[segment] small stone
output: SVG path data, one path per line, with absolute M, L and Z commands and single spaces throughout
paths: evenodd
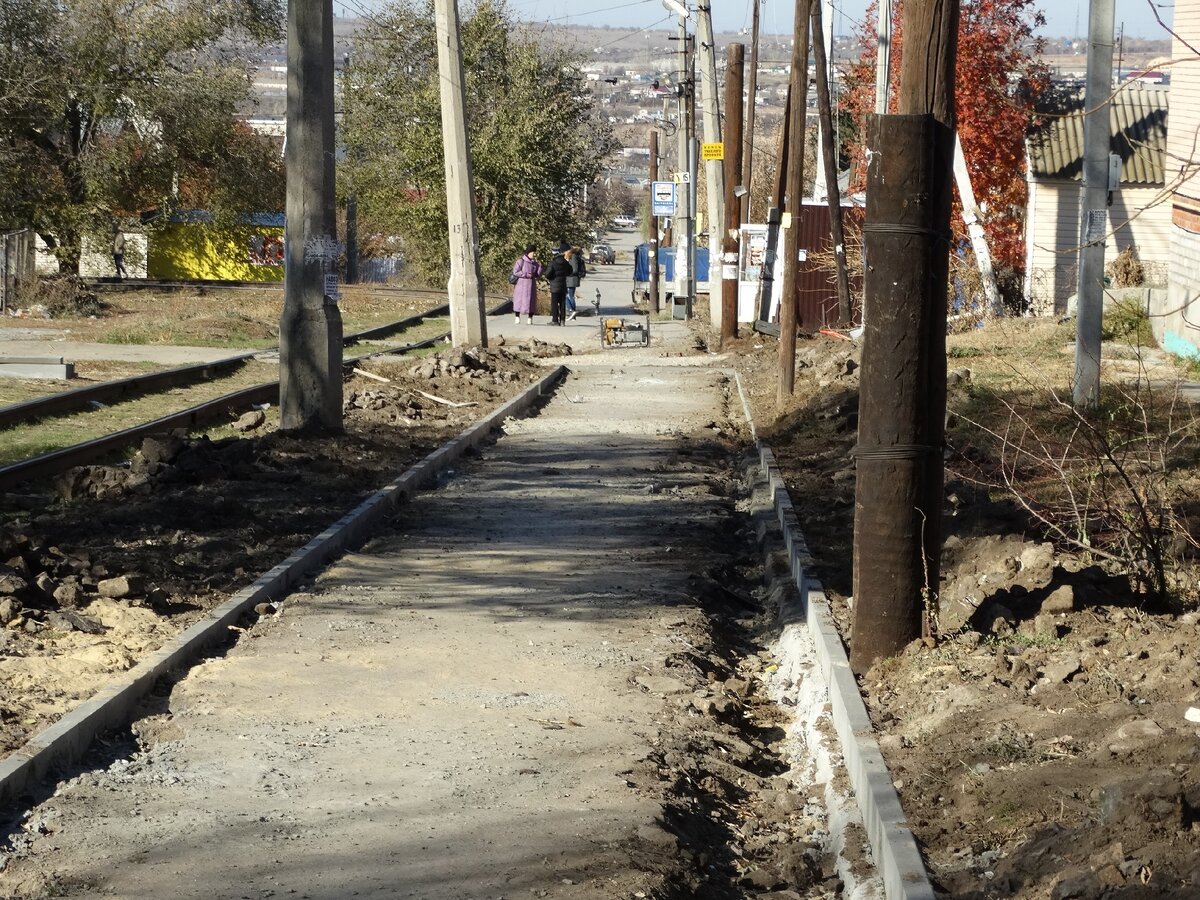
M 266 420 L 266 415 L 264 411 L 255 409 L 244 414 L 232 423 L 232 428 L 239 432 L 248 432 L 256 429 L 262 426 Z
M 82 599 L 86 596 L 81 586 L 75 583 L 63 583 L 54 590 L 52 595 L 54 600 L 61 606 L 73 608 L 79 605 Z
M 1081 669 L 1081 663 L 1078 656 L 1069 655 L 1054 658 L 1043 667 L 1042 675 L 1051 683 L 1055 684 L 1066 682 Z
M 261 617 L 264 616 L 275 615 L 277 611 L 277 608 L 275 604 L 268 602 L 265 602 L 255 605 L 254 610 L 255 614 Z
M 144 579 L 139 575 L 126 575 L 102 580 L 97 585 L 98 594 L 103 597 L 118 599 L 144 594 Z
M 1069 585 L 1064 585 L 1052 592 L 1042 603 L 1040 608 L 1041 612 L 1051 614 L 1073 612 L 1076 608 L 1076 602 L 1074 588 Z
M 143 439 L 141 454 L 147 463 L 168 463 L 178 455 L 185 445 L 183 437 L 175 433 L 168 435 L 149 436 Z
M 1189 722 L 1194 723 L 1200 723 L 1200 708 L 1194 707 L 1190 707 L 1184 714 L 1184 719 Z
M 52 629 L 64 632 L 77 631 L 90 634 L 102 634 L 105 630 L 104 626 L 97 620 L 71 611 L 66 610 L 61 612 L 51 612 L 47 615 L 46 624 Z
M 1031 620 L 1022 621 L 1018 630 L 1022 634 L 1044 638 L 1056 638 L 1060 637 L 1058 624 L 1056 615 L 1040 612 Z
M 1126 723 L 1118 728 L 1109 738 L 1108 749 L 1113 753 L 1133 752 L 1150 746 L 1157 742 L 1164 734 L 1163 730 L 1155 721 L 1148 719 L 1139 719 Z
M 11 569 L 0 569 L 0 595 L 11 596 L 25 591 L 28 587 L 28 582 L 25 578 L 15 571 Z
M 59 588 L 60 584 L 52 577 L 48 573 L 42 572 L 37 575 L 35 579 L 35 583 L 38 589 L 48 598 L 52 598 L 56 590 Z
M 22 609 L 22 604 L 17 600 L 11 597 L 0 598 L 0 625 L 7 625 L 15 620 L 19 615 Z

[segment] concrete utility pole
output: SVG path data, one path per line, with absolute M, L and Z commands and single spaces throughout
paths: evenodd
M 721 285 L 722 311 L 720 332 L 722 348 L 738 336 L 738 270 L 740 206 L 736 192 L 738 176 L 742 168 L 742 95 L 745 45 L 733 42 L 728 48 L 725 82 L 726 121 L 725 178 L 726 192 L 724 200 L 725 216 L 722 230 Z M 710 286 L 716 275 L 715 267 L 710 265 Z
M 284 304 L 280 324 L 280 397 L 281 429 L 300 431 L 342 429 L 342 320 L 336 303 L 338 295 L 336 265 L 341 249 L 336 239 L 334 132 L 334 68 L 331 0 L 290 0 L 287 15 L 288 97 L 286 119 L 286 258 Z
M 789 91 L 789 115 L 790 147 L 786 161 L 787 173 L 784 207 L 791 220 L 784 237 L 783 266 L 784 273 L 780 314 L 779 377 L 777 401 L 781 407 L 794 392 L 796 339 L 798 326 L 797 285 L 800 221 L 803 209 L 804 159 L 804 140 L 807 110 L 809 37 L 812 0 L 795 0 L 794 34 Z
M 892 0 L 878 0 L 876 77 L 875 86 L 875 114 L 885 115 L 888 111 L 890 76 L 891 38 L 893 11 Z
M 653 314 L 659 314 L 661 307 L 660 296 L 658 250 L 659 218 L 651 214 L 649 225 L 648 258 L 648 273 L 650 300 L 650 307 Z M 659 134 L 657 128 L 651 128 L 649 137 L 650 155 L 650 176 L 651 184 L 659 180 Z
M 824 175 L 824 192 L 829 208 L 831 235 L 834 247 L 838 296 L 838 324 L 850 325 L 852 321 L 852 308 L 847 268 L 840 191 L 838 184 L 835 143 L 825 47 L 825 33 L 822 24 L 822 1 L 812 4 L 811 24 L 821 141 L 817 158 L 824 163 L 819 167 Z
M 1076 331 L 1076 367 L 1073 388 L 1073 402 L 1076 407 L 1096 408 L 1100 401 L 1100 371 L 1103 307 L 1103 277 L 1109 184 L 1108 161 L 1110 150 L 1110 98 L 1112 87 L 1114 0 L 1091 0 L 1089 16 L 1089 36 L 1085 104 L 1083 190 L 1081 199 Z
M 435 0 L 435 22 L 438 45 L 439 76 L 447 200 L 450 271 L 448 286 L 452 339 L 454 346 L 488 346 L 482 280 L 479 265 L 479 240 L 474 199 L 472 166 L 465 116 L 465 98 L 457 0 Z
M 817 46 L 821 46 L 824 57 L 824 48 L 831 48 L 828 57 L 832 57 L 833 38 L 832 33 L 832 0 L 813 0 L 813 10 L 811 16 L 812 35 L 810 39 L 814 55 L 814 83 L 818 84 L 824 69 L 826 91 L 833 78 L 829 58 L 824 64 L 815 57 Z M 832 121 L 827 125 L 824 116 L 819 116 L 818 122 L 812 199 L 817 202 L 828 200 L 829 194 L 825 159 L 820 147 L 827 141 L 835 142 Z M 823 7 L 829 5 L 829 16 L 824 16 Z M 818 91 L 818 104 L 820 104 L 820 95 Z
M 750 222 L 752 213 L 752 199 L 754 134 L 756 114 L 757 74 L 759 50 L 760 16 L 760 4 L 763 0 L 752 0 L 753 9 L 751 47 L 745 106 L 743 164 L 740 182 L 746 192 L 740 199 L 740 222 Z
M 868 121 L 867 266 L 864 288 L 872 311 L 865 326 L 861 371 L 853 561 L 854 624 L 850 663 L 855 673 L 864 673 L 877 658 L 893 655 L 931 628 L 939 591 L 944 470 L 942 457 L 946 387 L 946 299 L 954 137 L 954 82 L 959 0 L 907 0 L 903 28 L 906 43 L 896 115 L 874 115 Z
M 717 267 L 722 243 L 720 231 L 725 221 L 725 168 L 720 160 L 707 160 L 705 164 L 706 176 L 710 271 L 709 283 L 710 319 L 713 325 L 723 332 L 721 294 L 715 287 Z M 699 43 L 704 136 L 705 142 L 721 142 L 723 133 L 719 105 L 714 42 L 711 17 L 711 5 L 704 3 L 698 7 L 697 39 Z M 726 95 L 727 114 L 731 98 Z M 726 145 L 725 154 L 730 152 Z M 740 107 L 740 95 L 737 101 Z
M 352 190 L 347 194 L 346 207 L 346 233 L 345 248 L 346 260 L 345 279 L 347 284 L 356 284 L 358 280 L 358 238 L 356 193 Z M 350 63 L 351 59 L 350 53 L 344 53 L 341 84 L 342 90 L 342 119 L 344 127 L 350 112 L 352 90 L 350 81 L 351 75 Z
M 786 96 L 782 130 L 772 204 L 768 211 L 767 240 L 758 291 L 758 317 L 760 321 L 769 322 L 771 305 L 774 293 L 775 266 L 779 253 L 779 238 L 781 215 L 786 193 L 788 161 L 790 157 L 790 137 L 792 110 L 792 98 L 790 84 Z

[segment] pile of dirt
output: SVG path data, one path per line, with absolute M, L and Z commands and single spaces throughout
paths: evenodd
M 115 465 L 88 465 L 69 471 L 50 484 L 32 485 L 10 496 L 0 516 L 0 750 L 8 753 L 103 685 L 107 677 L 124 670 L 283 559 L 362 500 L 472 422 L 507 401 L 546 372 L 536 359 L 569 354 L 569 348 L 535 341 L 523 345 L 446 351 L 413 365 L 411 359 L 386 357 L 361 364 L 344 388 L 344 432 L 305 438 L 277 431 L 267 411 L 257 409 L 234 420 L 234 437 L 189 436 L 182 431 L 147 437 L 129 460 Z
M 938 642 L 916 642 L 897 658 L 878 663 L 860 683 L 892 774 L 936 887 L 948 898 L 1023 898 L 1179 897 L 1200 894 L 1200 667 L 1195 650 L 1200 614 L 1151 615 L 1124 577 L 1044 540 L 1011 497 L 956 476 L 954 455 L 948 461 Z M 855 478 L 852 454 L 857 429 L 857 346 L 817 335 L 798 347 L 796 395 L 781 407 L 776 404 L 777 344 L 743 341 L 731 359 L 742 372 L 762 438 L 774 449 L 845 641 L 852 639 L 852 555 Z M 970 400 L 971 370 L 951 371 L 949 416 Z M 980 453 L 970 444 L 956 452 Z

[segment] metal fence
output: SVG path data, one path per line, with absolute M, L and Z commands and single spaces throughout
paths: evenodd
M 16 305 L 18 295 L 35 278 L 35 238 L 33 230 L 7 232 L 0 235 L 0 311 L 5 311 Z
M 386 283 L 399 276 L 405 265 L 403 257 L 399 256 L 366 258 L 359 261 L 359 281 L 363 283 Z

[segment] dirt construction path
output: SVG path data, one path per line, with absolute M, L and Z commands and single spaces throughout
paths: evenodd
M 132 730 L 31 813 L 0 885 L 5 896 L 260 898 L 418 897 L 425 898 L 825 897 L 842 894 L 836 863 L 820 849 L 826 825 L 804 762 L 785 760 L 786 723 L 770 703 L 754 712 L 757 679 L 770 677 L 770 654 L 753 636 L 768 631 L 741 602 L 756 589 L 736 470 L 745 442 L 735 388 L 701 359 L 666 358 L 644 349 L 571 358 L 572 374 L 539 415 L 509 423 L 505 435 L 436 490 L 403 507 L 391 529 L 335 566 L 254 626 L 227 654 L 200 664 L 162 696 Z M 748 842 L 731 854 L 728 837 L 733 830 Z M 867 874 L 856 896 L 871 896 Z

